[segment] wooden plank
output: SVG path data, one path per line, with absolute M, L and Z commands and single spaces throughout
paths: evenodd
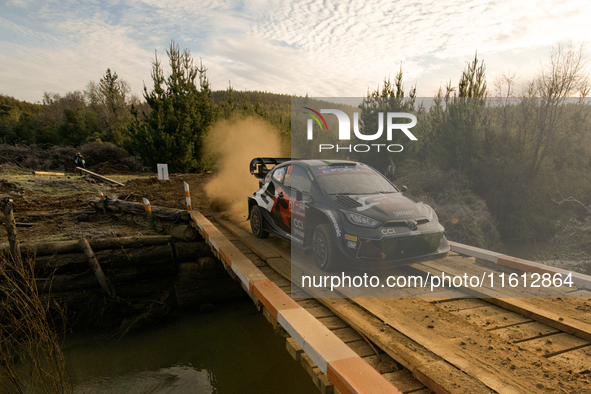
M 346 394 L 360 394 L 364 393 L 371 394 L 403 394 L 397 388 L 389 382 L 372 367 L 359 357 L 351 357 L 353 358 L 342 359 L 331 362 L 328 365 L 327 375 L 339 392 Z
M 574 350 L 554 356 L 549 358 L 548 361 L 552 361 L 563 365 L 567 372 L 588 374 L 591 364 L 591 346 L 586 347 Z
M 464 309 L 457 311 L 450 311 L 451 313 L 464 318 L 471 323 L 489 330 L 496 328 L 503 327 L 520 323 L 530 322 L 532 320 L 521 315 L 491 304 L 490 304 L 476 308 Z
M 324 325 L 331 330 L 335 329 L 344 328 L 348 327 L 347 323 L 346 323 L 341 319 L 335 316 L 331 313 L 332 316 L 328 317 L 325 317 L 317 318 L 318 322 L 319 321 Z
M 551 334 L 559 333 L 560 331 L 552 327 L 536 321 L 531 321 L 529 322 L 508 327 L 507 327 L 490 330 L 491 333 L 498 336 L 504 340 L 516 343 L 534 338 L 547 336 Z
M 311 299 L 309 300 L 300 301 L 297 303 L 306 309 L 311 308 L 323 307 L 322 306 L 319 302 L 314 299 Z
M 315 373 L 312 378 L 314 383 L 319 390 L 321 394 L 334 394 L 334 387 L 326 375 L 321 372 L 319 368 L 315 368 L 314 371 Z
M 121 183 L 105 177 L 85 169 L 78 167 L 76 167 L 76 170 L 83 172 L 93 177 L 110 183 L 115 184 L 119 186 L 123 186 L 125 185 Z
M 356 331 L 352 328 L 348 327 L 346 328 L 336 329 L 331 331 L 336 335 L 336 336 L 344 342 L 346 343 L 355 341 L 363 339 L 361 335 Z
M 479 258 L 488 261 L 495 263 L 497 262 L 497 258 L 503 254 L 479 248 L 450 241 L 449 242 L 452 251 L 462 254 Z
M 289 261 L 281 257 L 277 258 L 270 258 L 266 259 L 266 263 L 278 273 L 288 280 L 291 278 L 291 265 Z
M 440 290 L 431 292 L 432 297 L 422 297 L 423 300 L 430 302 L 444 302 L 464 298 L 467 296 L 463 293 L 454 289 L 442 289 Z
M 366 340 L 362 339 L 362 340 L 355 341 L 347 343 L 348 346 L 356 353 L 361 357 L 365 357 L 369 356 L 376 355 L 376 353 L 374 349 L 368 344 Z
M 491 306 L 491 304 L 481 299 L 473 298 L 468 298 L 464 299 L 454 300 L 447 302 L 442 303 L 437 305 L 441 308 L 450 312 L 456 312 L 467 309 L 472 309 L 481 307 L 486 306 Z
M 591 292 L 587 290 L 575 290 L 577 291 L 570 292 L 566 295 L 570 298 L 570 297 L 575 298 L 579 298 L 586 299 L 591 301 Z
M 259 267 L 259 270 L 269 279 L 275 283 L 279 286 L 291 286 L 291 282 L 288 280 L 271 268 L 267 266 L 263 267 Z
M 589 345 L 589 342 L 571 335 L 564 333 L 559 333 L 557 334 L 518 343 L 523 348 L 527 349 L 540 355 L 546 357 L 550 355 L 562 353 L 566 350 L 578 348 Z
M 318 307 L 310 308 L 305 308 L 311 315 L 318 319 L 319 318 L 334 317 L 334 315 L 328 308 L 321 306 L 316 306 Z
M 254 265 L 260 268 L 261 267 L 267 267 L 268 265 L 258 256 L 251 252 L 247 252 L 249 253 L 243 253 L 245 257 L 251 261 Z
M 80 247 L 83 251 L 92 269 L 93 270 L 102 289 L 109 297 L 114 298 L 116 297 L 115 289 L 112 283 L 108 281 L 103 272 L 86 238 L 82 238 L 79 242 Z
M 316 365 L 309 356 L 305 353 L 301 353 L 300 356 L 301 365 L 303 366 L 305 370 L 312 378 L 315 373 L 313 369 L 318 367 Z
M 539 377 L 530 370 L 525 368 L 520 369 L 520 376 L 516 377 L 509 365 L 501 363 L 508 352 L 515 351 L 510 344 L 507 351 L 505 343 L 482 331 L 474 330 L 468 322 L 439 317 L 435 306 L 420 300 L 411 300 L 399 299 L 389 305 L 388 300 L 380 299 L 355 299 L 353 301 L 408 337 L 436 354 L 444 360 L 498 392 L 513 393 L 536 392 L 536 381 L 551 385 L 555 383 L 551 377 Z M 529 366 L 540 359 L 534 355 L 523 352 L 512 364 L 517 366 Z M 421 310 L 421 318 L 410 311 Z M 559 373 L 558 368 L 554 367 L 556 373 Z
M 293 338 L 289 337 L 290 338 L 286 338 L 286 348 L 289 353 L 294 359 L 296 361 L 300 361 L 300 357 L 303 352 L 303 350 L 296 342 Z
M 417 391 L 413 391 L 412 394 L 431 394 L 431 391 L 428 389 L 427 388 Z
M 591 342 L 591 324 L 577 320 L 571 317 L 562 317 L 557 313 L 543 309 L 523 299 L 513 298 L 503 298 L 504 295 L 485 285 L 480 289 L 466 289 L 467 292 L 471 293 L 475 296 L 485 297 L 487 301 L 508 310 L 515 312 L 533 320 L 535 320 L 560 330 Z M 462 275 L 465 273 L 459 268 L 446 266 L 445 269 L 448 274 L 453 275 Z M 432 271 L 435 268 L 429 265 L 429 262 L 418 264 L 413 264 L 416 268 L 428 271 Z
M 220 218 L 216 216 L 215 221 L 228 230 L 235 236 L 243 242 L 249 249 L 263 260 L 265 261 L 269 258 L 280 257 L 280 255 L 268 247 L 262 240 L 258 239 L 251 234 L 227 221 Z
M 386 379 L 397 387 L 403 392 L 406 393 L 412 392 L 414 394 L 418 390 L 425 389 L 425 386 L 420 382 L 414 378 L 410 371 L 406 370 L 401 370 L 389 373 L 386 373 L 383 375 Z
M 385 353 L 382 353 L 378 355 L 372 355 L 364 357 L 362 359 L 375 369 L 381 374 L 390 373 L 398 370 L 399 369 L 398 365 L 390 356 Z
M 36 171 L 35 171 L 33 171 L 33 175 L 52 176 L 65 176 L 65 173 L 57 172 Z
M 361 332 L 400 364 L 412 371 L 414 377 L 437 394 L 446 394 L 453 392 L 454 386 L 459 385 L 464 388 L 466 392 L 484 393 L 489 391 L 483 383 L 472 377 L 467 375 L 453 366 L 445 362 L 438 356 L 414 341 L 403 335 L 368 312 L 347 300 L 343 299 L 320 299 L 319 301 L 344 320 L 356 330 Z

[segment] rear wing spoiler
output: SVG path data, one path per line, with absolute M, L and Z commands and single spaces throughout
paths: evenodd
M 250 173 L 259 179 L 264 179 L 269 171 L 267 165 L 270 164 L 274 166 L 284 162 L 292 160 L 291 158 L 254 158 L 250 163 L 249 167 Z

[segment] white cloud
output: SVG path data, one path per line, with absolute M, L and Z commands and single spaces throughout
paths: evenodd
M 560 41 L 591 42 L 591 31 L 587 26 L 591 16 L 591 8 L 583 1 L 550 2 L 539 0 L 511 1 L 455 0 L 352 0 L 345 2 L 335 0 L 281 1 L 220 1 L 196 2 L 192 0 L 114 0 L 105 2 L 49 2 L 42 6 L 23 1 L 8 3 L 0 24 L 0 52 L 0 92 L 31 101 L 40 100 L 43 91 L 63 92 L 84 89 L 89 80 L 98 80 L 108 66 L 130 83 L 135 93 L 141 93 L 143 80 L 150 86 L 150 61 L 156 49 L 165 62 L 164 50 L 172 38 L 198 58 L 203 58 L 214 89 L 225 89 L 229 79 L 237 90 L 252 89 L 311 96 L 359 96 L 376 87 L 388 75 L 394 76 L 402 63 L 408 87 L 416 83 L 420 95 L 430 95 L 450 79 L 456 84 L 466 61 L 471 61 L 476 50 L 487 66 L 490 87 L 493 79 L 510 69 L 528 80 L 536 70 L 540 61 L 546 58 L 548 46 Z

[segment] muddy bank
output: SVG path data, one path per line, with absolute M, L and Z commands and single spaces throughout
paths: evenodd
M 108 175 L 125 185 L 121 187 L 98 183 L 87 178 L 68 173 L 64 176 L 35 176 L 28 171 L 14 170 L 0 175 L 0 195 L 13 199 L 15 220 L 29 226 L 17 229 L 17 239 L 23 250 L 23 259 L 34 258 L 36 281 L 39 292 L 44 299 L 51 299 L 63 305 L 67 313 L 70 328 L 107 328 L 125 332 L 174 316 L 184 307 L 211 311 L 217 303 L 245 296 L 240 285 L 231 278 L 194 229 L 188 230 L 190 216 L 157 217 L 153 231 L 142 211 L 132 213 L 122 210 L 103 214 L 97 205 L 88 204 L 93 199 L 98 199 L 99 190 L 114 200 L 118 195 L 128 205 L 139 205 L 144 197 L 151 200 L 152 205 L 183 212 L 185 200 L 183 181 L 192 185 L 194 208 L 207 212 L 208 203 L 202 191 L 202 184 L 209 174 L 172 175 L 170 181 L 160 181 L 154 176 L 133 177 L 125 175 Z M 113 290 L 113 294 L 108 293 L 89 264 L 88 259 L 77 246 L 80 239 L 87 239 L 105 277 Z M 130 237 L 140 239 L 167 236 L 170 240 L 159 245 L 121 243 Z M 6 228 L 0 226 L 0 244 L 6 241 Z M 99 247 L 100 243 L 116 242 L 108 247 Z M 30 245 L 44 245 L 45 251 L 42 247 L 31 248 Z M 0 245 L 0 253 L 8 248 Z

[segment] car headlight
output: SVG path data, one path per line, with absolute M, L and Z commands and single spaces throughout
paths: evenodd
M 364 227 L 375 228 L 383 223 L 379 221 L 361 214 L 351 212 L 347 211 L 342 211 L 346 216 L 347 218 L 352 224 Z

